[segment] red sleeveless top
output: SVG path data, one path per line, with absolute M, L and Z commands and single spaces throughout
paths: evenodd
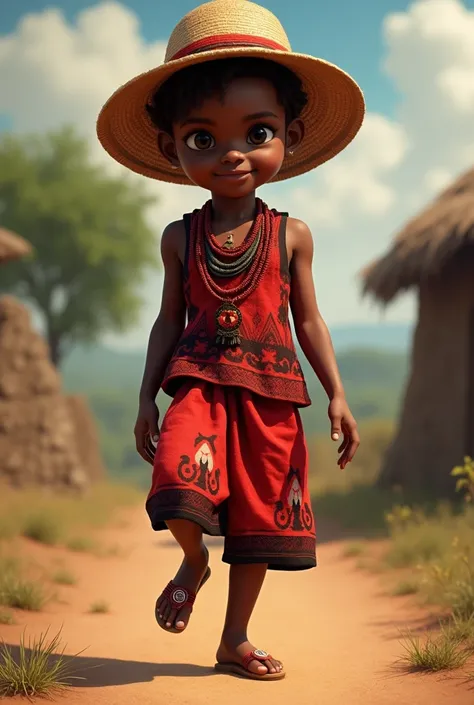
M 292 402 L 301 407 L 307 406 L 311 403 L 301 367 L 296 354 L 289 321 L 290 276 L 286 245 L 286 230 L 287 214 L 274 212 L 273 227 L 269 236 L 272 240 L 268 265 L 261 281 L 255 290 L 237 305 L 243 317 L 240 327 L 240 344 L 236 347 L 223 347 L 215 343 L 217 329 L 215 315 L 222 302 L 209 292 L 199 273 L 193 244 L 190 240 L 190 214 L 184 216 L 186 232 L 186 250 L 184 266 L 184 283 L 187 308 L 187 324 L 168 365 L 161 388 L 173 397 L 184 377 L 192 377 L 223 385 L 244 387 L 259 395 Z M 242 274 L 229 280 L 221 278 L 217 281 L 221 287 L 235 286 Z

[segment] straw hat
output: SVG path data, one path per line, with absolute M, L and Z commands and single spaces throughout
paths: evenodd
M 287 156 L 275 181 L 289 178 L 306 172 L 332 158 L 346 147 L 356 135 L 362 123 L 365 109 L 362 92 L 353 79 L 339 68 L 323 60 L 292 52 L 287 36 L 278 19 L 268 10 L 247 0 L 212 0 L 192 10 L 178 23 L 169 39 L 164 64 L 136 77 L 118 89 L 101 110 L 97 125 L 98 138 L 108 153 L 116 160 L 133 171 L 159 180 L 180 184 L 190 184 L 182 169 L 174 170 L 157 147 L 157 129 L 153 124 L 145 108 L 158 87 L 174 73 L 192 64 L 231 57 L 257 57 L 271 60 L 287 67 L 300 77 L 308 97 L 308 102 L 301 116 L 305 124 L 305 137 L 293 156 Z

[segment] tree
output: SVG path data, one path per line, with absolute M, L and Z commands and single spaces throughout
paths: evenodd
M 34 251 L 30 257 L 2 268 L 0 287 L 30 302 L 42 314 L 53 361 L 57 366 L 70 345 L 80 342 L 89 343 L 108 330 L 123 331 L 135 322 L 142 302 L 136 290 L 143 280 L 146 268 L 157 266 L 157 249 L 154 235 L 145 220 L 145 209 L 152 201 L 138 184 L 127 177 L 114 178 L 91 161 L 86 142 L 68 128 L 44 135 L 23 136 L 7 135 L 0 139 L 0 222 L 2 226 L 20 234 L 32 244 Z

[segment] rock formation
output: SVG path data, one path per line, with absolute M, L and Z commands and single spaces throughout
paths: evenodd
M 50 360 L 48 347 L 43 339 L 32 327 L 29 313 L 25 306 L 11 296 L 5 296 L 0 299 L 0 479 L 15 486 L 44 485 L 54 489 L 64 488 L 83 489 L 91 482 L 99 479 L 105 475 L 101 459 L 93 420 L 84 399 L 66 396 L 62 393 L 60 376 Z M 0 228 L 0 263 L 28 254 L 30 248 L 26 241 Z

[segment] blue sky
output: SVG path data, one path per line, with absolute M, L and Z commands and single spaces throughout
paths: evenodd
M 369 110 L 379 111 L 392 116 L 396 103 L 396 93 L 390 81 L 381 70 L 381 59 L 383 52 L 383 38 L 381 30 L 383 19 L 388 13 L 406 10 L 410 3 L 405 0 L 332 0 L 262 0 L 258 3 L 265 6 L 278 16 L 286 30 L 294 50 L 319 56 L 339 65 L 350 73 L 363 87 Z M 196 0 L 127 0 L 123 4 L 133 9 L 140 19 L 142 36 L 148 41 L 167 38 L 180 17 L 197 5 Z M 12 32 L 23 15 L 53 7 L 60 8 L 71 22 L 80 11 L 95 4 L 86 0 L 54 0 L 47 2 L 40 0 L 11 0 L 3 3 L 0 14 L 0 34 Z M 474 8 L 474 0 L 468 0 L 464 5 Z
M 366 96 L 367 116 L 358 137 L 341 155 L 310 173 L 261 190 L 268 203 L 308 222 L 315 240 L 314 274 L 320 307 L 329 325 L 379 322 L 380 309 L 361 295 L 360 270 L 370 261 L 386 251 L 398 230 L 461 172 L 474 164 L 474 0 L 259 0 L 281 19 L 294 50 L 322 57 L 342 67 L 358 81 Z M 135 0 L 91 2 L 87 0 L 0 0 L 0 127 L 20 132 L 56 129 L 69 121 L 88 138 L 92 155 L 110 169 L 116 167 L 99 146 L 95 135 L 95 120 L 102 104 L 120 84 L 162 61 L 165 42 L 177 21 L 198 3 L 194 0 Z M 167 222 L 202 204 L 203 194 L 196 189 L 165 185 L 139 177 L 159 200 L 148 216 L 158 236 Z M 162 277 L 155 274 L 148 279 L 143 291 L 145 302 L 141 324 L 116 344 L 144 345 L 160 304 Z M 414 294 L 402 295 L 384 314 L 386 320 L 412 322 L 417 314 Z

